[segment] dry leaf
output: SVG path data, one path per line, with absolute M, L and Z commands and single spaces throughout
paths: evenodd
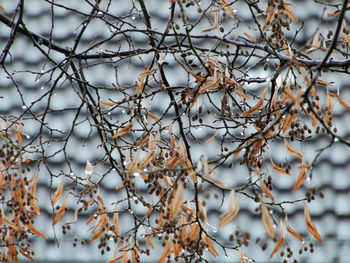
M 244 35 L 250 40 L 255 43 L 257 42 L 256 38 L 255 38 L 247 33 L 245 32 L 244 31 Z
M 293 5 L 289 3 L 284 3 L 283 5 L 283 9 L 285 10 L 281 11 L 287 16 L 294 22 L 297 23 L 298 21 L 298 19 L 292 11 L 293 10 L 291 10 L 287 7 Z
M 97 102 L 105 106 L 110 107 L 114 106 L 118 103 L 113 102 L 99 101 Z
M 326 14 L 330 17 L 332 17 L 337 16 L 340 12 L 340 10 L 336 10 L 336 11 L 332 13 L 330 13 Z
M 146 239 L 147 244 L 153 249 L 154 249 L 154 246 L 152 241 L 151 240 L 151 235 L 148 235 Z
M 325 113 L 324 117 L 325 121 L 326 124 L 330 124 L 332 120 L 333 107 L 332 98 L 329 94 L 329 92 L 327 92 L 326 106 L 327 110 Z
M 202 220 L 203 224 L 204 222 L 205 228 L 207 231 L 208 221 L 206 210 L 204 206 L 203 207 L 202 202 L 199 202 L 198 204 L 199 218 L 201 222 Z
M 44 238 L 47 239 L 47 237 L 39 231 L 30 223 L 25 226 L 32 232 L 32 233 L 36 235 Z
M 342 24 L 342 29 L 341 31 L 348 45 L 349 47 L 350 45 L 350 35 L 346 32 L 349 32 L 346 25 L 346 21 L 347 20 L 343 19 Z
M 221 220 L 219 224 L 219 227 L 221 227 L 227 224 L 233 220 L 236 216 L 238 214 L 240 201 L 240 195 L 236 195 L 236 191 L 234 190 L 233 189 L 230 193 L 228 201 L 228 212 L 226 212 L 222 217 L 221 215 Z
M 52 206 L 54 206 L 60 198 L 62 194 L 63 190 L 63 184 L 64 186 L 63 179 L 58 186 L 58 187 L 55 192 L 52 200 Z
M 223 69 L 220 63 L 213 58 L 212 57 L 208 57 L 207 62 L 207 64 L 210 64 L 215 67 L 221 70 L 222 72 L 223 70 Z
M 285 217 L 285 222 L 287 229 L 288 232 L 295 237 L 302 243 L 304 242 L 300 235 L 294 230 L 289 226 L 287 215 Z
M 268 188 L 263 179 L 260 176 L 259 180 L 261 189 L 265 196 L 273 201 L 274 201 L 274 197 L 272 193 Z
M 172 242 L 173 246 L 173 252 L 175 256 L 175 257 L 179 256 L 179 255 L 183 249 L 182 245 L 181 244 L 176 242 Z
M 279 228 L 279 237 L 275 247 L 273 251 L 271 252 L 270 257 L 271 259 L 275 253 L 281 248 L 284 242 L 283 224 L 282 219 L 281 218 Z
M 265 203 L 263 201 L 261 204 L 261 210 L 262 222 L 266 231 L 270 237 L 270 238 L 274 238 L 276 234 L 275 233 L 274 224 Z
M 117 204 L 115 204 L 114 208 L 113 221 L 114 228 L 114 232 L 117 236 L 119 233 L 119 214 L 117 208 Z
M 67 196 L 66 196 L 63 202 L 63 203 L 58 210 L 53 220 L 52 226 L 53 224 L 53 226 L 59 222 L 59 221 L 62 217 L 66 211 L 67 201 Z
M 182 182 L 180 181 L 177 186 L 177 188 L 174 194 L 174 196 L 171 202 L 170 207 L 170 212 L 169 219 L 170 221 L 175 218 L 178 214 L 180 210 L 184 193 L 184 187 Z
M 264 31 L 270 26 L 272 21 L 274 17 L 275 12 L 275 8 L 270 5 L 269 5 L 266 10 L 265 12 L 266 16 L 265 22 L 263 27 L 263 31 Z
M 350 110 L 350 106 L 346 103 L 344 103 L 346 102 L 342 100 L 340 96 L 338 96 L 338 100 L 341 105 L 348 110 Z
M 292 58 L 293 57 L 293 53 L 289 44 L 287 43 L 285 43 L 283 47 L 285 48 L 285 53 L 288 57 Z
M 208 144 L 212 141 L 214 140 L 217 135 L 217 132 L 214 132 L 216 133 L 212 135 L 206 142 L 206 144 Z
M 108 263 L 114 263 L 123 258 L 123 256 L 118 256 L 120 257 L 114 258 L 112 259 L 107 262 Z
M 198 223 L 194 223 L 190 225 L 189 239 L 190 238 L 192 240 L 196 240 L 198 237 L 200 230 L 199 225 L 198 227 Z
M 129 252 L 127 251 L 125 251 L 123 252 L 122 261 L 120 262 L 125 263 L 129 263 L 130 261 L 129 259 L 130 255 L 129 257 Z
M 0 11 L 5 12 L 5 10 L 3 6 L 1 4 L 0 6 Z
M 264 101 L 268 90 L 268 86 L 267 86 L 264 91 L 262 96 L 258 103 L 253 107 L 246 111 L 242 113 L 242 116 L 245 117 L 251 114 L 260 109 L 263 104 Z
M 333 86 L 332 83 L 324 81 L 324 80 L 317 79 L 316 82 L 319 84 L 330 86 Z
M 151 69 L 144 72 L 140 73 L 136 81 L 137 89 L 135 91 L 136 94 L 142 92 L 145 85 L 145 78 L 149 76 L 151 74 L 155 72 L 157 70 L 154 68 Z
M 317 125 L 318 121 L 318 119 L 308 112 L 307 111 L 303 106 L 302 108 L 303 112 L 305 113 L 307 117 L 311 119 L 312 122 L 312 126 L 315 127 Z
M 99 238 L 103 233 L 104 232 L 102 226 L 101 226 L 92 237 L 89 241 L 90 242 L 92 242 Z
M 156 117 L 153 113 L 152 114 L 150 110 L 147 110 L 148 116 L 154 120 L 154 121 L 158 122 L 159 120 L 159 124 L 163 124 L 162 123 L 159 119 L 160 118 Z
M 301 159 L 304 157 L 292 147 L 288 142 L 286 138 L 284 138 L 284 142 L 287 149 L 289 153 Z
M 214 26 L 208 29 L 205 29 L 200 32 L 205 33 L 206 33 L 211 31 L 217 28 L 217 27 L 220 23 L 219 14 L 219 12 L 215 12 L 216 11 L 217 11 L 219 10 L 214 10 L 214 13 L 215 11 L 214 25 Z
M 135 247 L 132 251 L 132 262 L 138 262 L 137 258 L 136 260 L 138 253 L 137 246 L 135 246 Z
M 23 144 L 23 140 L 22 136 L 23 132 L 23 124 L 21 123 L 15 123 L 14 126 L 14 133 L 19 144 L 21 145 Z
M 18 231 L 18 228 L 16 224 L 11 221 L 11 220 L 7 218 L 2 209 L 1 207 L 0 210 L 0 219 L 1 224 L 0 227 L 3 223 L 4 220 L 11 228 L 12 228 L 17 231 Z
M 125 185 L 123 181 L 122 183 L 115 188 L 115 190 L 118 190 L 124 187 Z
M 154 152 L 153 151 L 149 151 L 151 152 L 148 152 L 144 159 L 143 159 L 137 167 L 137 170 L 139 170 L 148 165 L 152 160 L 154 156 Z
M 332 97 L 338 98 L 338 94 L 331 92 L 327 91 L 329 92 L 327 94 Z
M 316 239 L 317 241 L 321 243 L 322 241 L 321 237 L 311 219 L 311 217 L 309 213 L 308 208 L 306 203 L 304 203 L 304 211 L 305 223 L 308 230 Z
M 227 184 L 210 176 L 209 175 L 205 177 L 207 178 L 207 179 L 213 183 L 220 186 L 226 187 L 227 185 Z
M 201 83 L 204 79 L 204 78 L 198 75 L 194 72 L 191 70 L 187 69 L 187 72 L 191 74 L 196 80 L 196 82 L 197 82 Z
M 224 7 L 224 8 L 228 14 L 229 14 L 231 18 L 234 18 L 234 12 L 231 7 L 227 0 L 222 0 L 220 1 L 221 3 Z
M 316 33 L 313 38 L 311 46 L 307 51 L 306 49 L 306 53 L 308 54 L 314 51 L 319 49 L 320 48 L 319 35 L 320 34 Z M 317 80 L 316 81 L 317 83 Z
M 305 168 L 303 168 L 301 169 L 296 182 L 293 188 L 293 192 L 294 192 L 302 185 L 305 180 L 307 176 L 307 169 Z M 303 162 L 304 164 L 304 161 Z
M 235 91 L 237 95 L 244 99 L 249 99 L 250 97 L 250 96 L 241 92 L 236 89 Z
M 22 248 L 20 248 L 20 253 L 27 258 L 31 260 L 34 260 L 34 256 L 33 258 L 30 253 L 26 250 Z
M 67 222 L 66 221 L 65 225 L 68 225 L 76 223 L 78 219 L 78 208 L 77 208 L 74 213 L 73 221 Z
M 129 175 L 134 173 L 137 169 L 137 162 L 139 161 L 140 157 L 140 148 L 138 148 L 135 155 L 130 164 L 128 169 L 128 173 Z
M 171 239 L 168 239 L 168 240 L 161 256 L 159 260 L 158 259 L 158 263 L 160 263 L 164 262 L 164 261 L 170 253 L 171 249 Z
M 271 156 L 270 155 L 270 160 L 274 170 L 278 172 L 283 174 L 290 175 L 290 171 L 287 171 L 287 170 L 280 167 L 274 163 Z
M 132 118 L 127 126 L 121 129 L 111 137 L 114 139 L 131 131 L 133 127 L 133 125 L 134 119 Z
M 219 256 L 218 252 L 217 251 L 211 241 L 209 237 L 207 236 L 205 236 L 205 240 L 208 245 L 208 249 L 211 254 L 215 257 Z
M 298 114 L 293 112 L 292 114 L 288 114 L 283 124 L 282 131 L 284 133 L 288 132 L 287 131 L 291 126 L 291 125 L 296 118 L 297 118 Z

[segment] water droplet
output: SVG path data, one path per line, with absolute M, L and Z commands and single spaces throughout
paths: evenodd
M 158 235 L 157 233 L 158 237 L 159 237 L 163 236 L 162 235 L 160 232 Z
M 53 96 L 56 96 L 57 94 L 58 93 L 54 93 Z
M 132 174 L 136 177 L 140 176 L 140 173 L 139 172 L 135 172 Z
M 97 16 L 103 16 L 103 12 L 102 11 L 98 11 L 97 14 Z
M 122 110 L 123 115 L 126 111 L 124 110 Z
M 24 105 L 23 104 L 22 109 L 27 109 L 27 107 L 28 106 Z
M 339 142 L 339 138 L 337 137 L 335 137 L 334 140 L 334 142 Z
M 97 218 L 98 215 L 96 214 L 94 214 L 94 218 Z
M 88 23 L 86 21 L 85 23 L 84 21 L 83 26 L 86 27 Z
M 71 176 L 74 176 L 74 173 L 72 172 L 71 171 L 69 175 Z
M 131 18 L 133 19 L 131 20 L 135 20 L 136 18 L 136 16 L 134 14 Z
M 44 73 L 44 69 L 41 69 L 40 73 L 41 72 L 42 75 Z
M 27 137 L 25 138 L 30 139 L 30 136 L 28 135 L 25 136 Z
M 44 88 L 44 86 L 43 86 L 39 89 L 43 90 Z
M 108 112 L 107 115 L 111 115 L 111 112 Z

